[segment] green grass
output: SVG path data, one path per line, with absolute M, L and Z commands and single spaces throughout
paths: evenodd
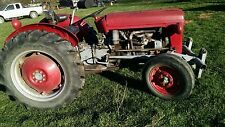
M 207 67 L 201 79 L 197 80 L 193 93 L 188 99 L 176 101 L 165 101 L 148 93 L 145 86 L 141 82 L 141 73 L 130 70 L 126 68 L 113 72 L 106 72 L 101 74 L 89 75 L 86 79 L 85 86 L 80 98 L 76 99 L 73 103 L 61 108 L 44 110 L 34 109 L 27 109 L 22 105 L 10 100 L 4 92 L 0 92 L 0 126 L 8 127 L 13 126 L 30 126 L 34 127 L 47 126 L 77 126 L 84 127 L 89 126 L 98 127 L 96 126 L 125 127 L 136 126 L 145 127 L 178 126 L 225 126 L 225 49 L 225 36 L 224 32 L 225 24 L 225 2 L 221 1 L 213 2 L 190 2 L 170 2 L 160 1 L 128 0 L 121 0 L 121 4 L 119 0 L 119 3 L 107 9 L 103 14 L 114 11 L 138 10 L 169 7 L 177 7 L 182 8 L 185 12 L 185 19 L 189 22 L 185 27 L 184 37 L 192 36 L 194 40 L 194 45 L 193 50 L 197 52 L 199 48 L 204 47 L 208 50 Z M 0 41 L 2 46 L 5 38 L 13 31 L 9 22 L 0 25 Z M 91 8 L 89 9 L 80 9 L 77 13 L 78 16 L 84 16 L 98 9 L 99 8 Z M 27 24 L 39 21 L 42 17 L 34 20 L 28 19 L 22 19 L 23 24 Z M 73 12 L 69 9 L 65 9 L 58 12 L 68 13 Z

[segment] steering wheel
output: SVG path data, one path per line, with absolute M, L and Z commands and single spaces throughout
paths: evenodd
M 104 7 L 86 16 L 81 19 L 82 20 L 86 19 L 90 17 L 95 17 L 99 14 L 106 9 L 108 8 L 106 7 Z

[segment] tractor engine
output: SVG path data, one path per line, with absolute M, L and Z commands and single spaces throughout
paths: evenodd
M 155 49 L 153 50 L 160 49 L 160 50 L 164 47 L 169 43 L 166 39 L 162 37 L 162 32 L 161 34 L 160 29 L 150 29 L 146 30 L 129 30 L 125 31 L 119 30 L 114 30 L 110 33 L 109 37 L 109 39 L 111 35 L 111 41 L 106 41 L 106 45 L 111 45 L 108 47 L 113 47 L 114 45 L 114 49 L 110 49 L 111 51 L 115 50 L 115 52 L 123 52 L 123 54 L 132 55 L 136 54 L 137 55 L 147 55 L 151 52 L 148 51 Z
M 112 61 L 111 57 L 119 57 L 115 58 L 117 62 L 118 60 L 119 59 L 124 59 L 137 56 L 144 55 L 153 55 L 158 54 L 165 50 L 168 50 L 169 44 L 169 39 L 163 35 L 162 30 L 162 28 L 152 28 L 154 29 L 132 30 L 113 30 L 103 35 L 102 39 L 101 40 L 100 38 L 98 43 L 93 43 L 91 38 L 89 39 L 85 38 L 86 42 L 83 42 L 79 43 L 79 47 L 81 56 L 81 59 L 84 64 L 88 66 L 88 65 L 92 66 L 97 64 L 99 65 L 103 65 L 101 69 L 99 70 L 105 70 L 103 69 L 112 65 Z M 96 32 L 92 32 L 93 35 Z M 94 35 L 90 36 L 88 37 L 93 37 Z M 91 41 L 86 41 L 89 40 Z

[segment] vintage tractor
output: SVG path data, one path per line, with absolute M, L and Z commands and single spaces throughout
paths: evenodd
M 1 53 L 1 73 L 3 78 L 4 84 L 11 95 L 20 102 L 26 105 L 39 108 L 48 108 L 61 106 L 65 103 L 70 102 L 79 96 L 80 92 L 84 85 L 85 77 L 85 72 L 99 72 L 113 69 L 119 67 L 121 62 L 131 60 L 144 64 L 143 71 L 143 79 L 151 92 L 158 97 L 165 99 L 182 99 L 188 97 L 191 93 L 195 83 L 195 77 L 200 78 L 203 70 L 206 66 L 205 61 L 207 53 L 205 49 L 201 49 L 198 56 L 191 51 L 192 39 L 188 37 L 187 42 L 183 43 L 184 15 L 183 11 L 175 8 L 169 9 L 146 10 L 142 11 L 110 13 L 100 17 L 96 16 L 107 8 L 103 8 L 95 12 L 82 18 L 78 18 L 74 14 L 70 15 L 57 14 L 53 11 L 47 11 L 45 17 L 39 23 L 22 26 L 18 20 L 13 20 L 12 24 L 15 29 L 7 38 Z M 92 16 L 100 36 L 97 36 L 97 32 L 84 20 Z

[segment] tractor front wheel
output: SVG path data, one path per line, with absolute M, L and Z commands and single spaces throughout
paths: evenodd
M 161 98 L 166 99 L 182 99 L 188 97 L 191 93 L 194 86 L 195 81 L 194 74 L 191 67 L 190 66 L 186 61 L 179 57 L 175 55 L 171 54 L 162 54 L 160 55 L 155 57 L 149 60 L 144 70 L 143 77 L 144 80 L 147 84 L 151 92 L 155 95 Z
M 82 79 L 79 73 L 78 65 L 77 65 L 75 60 L 74 49 L 68 41 L 64 40 L 54 33 L 50 33 L 38 31 L 31 31 L 22 33 L 11 39 L 5 46 L 3 50 L 3 65 L 4 83 L 8 89 L 11 95 L 21 102 L 29 106 L 40 108 L 49 108 L 61 106 L 65 103 L 70 102 L 78 96 L 83 84 L 82 83 Z

